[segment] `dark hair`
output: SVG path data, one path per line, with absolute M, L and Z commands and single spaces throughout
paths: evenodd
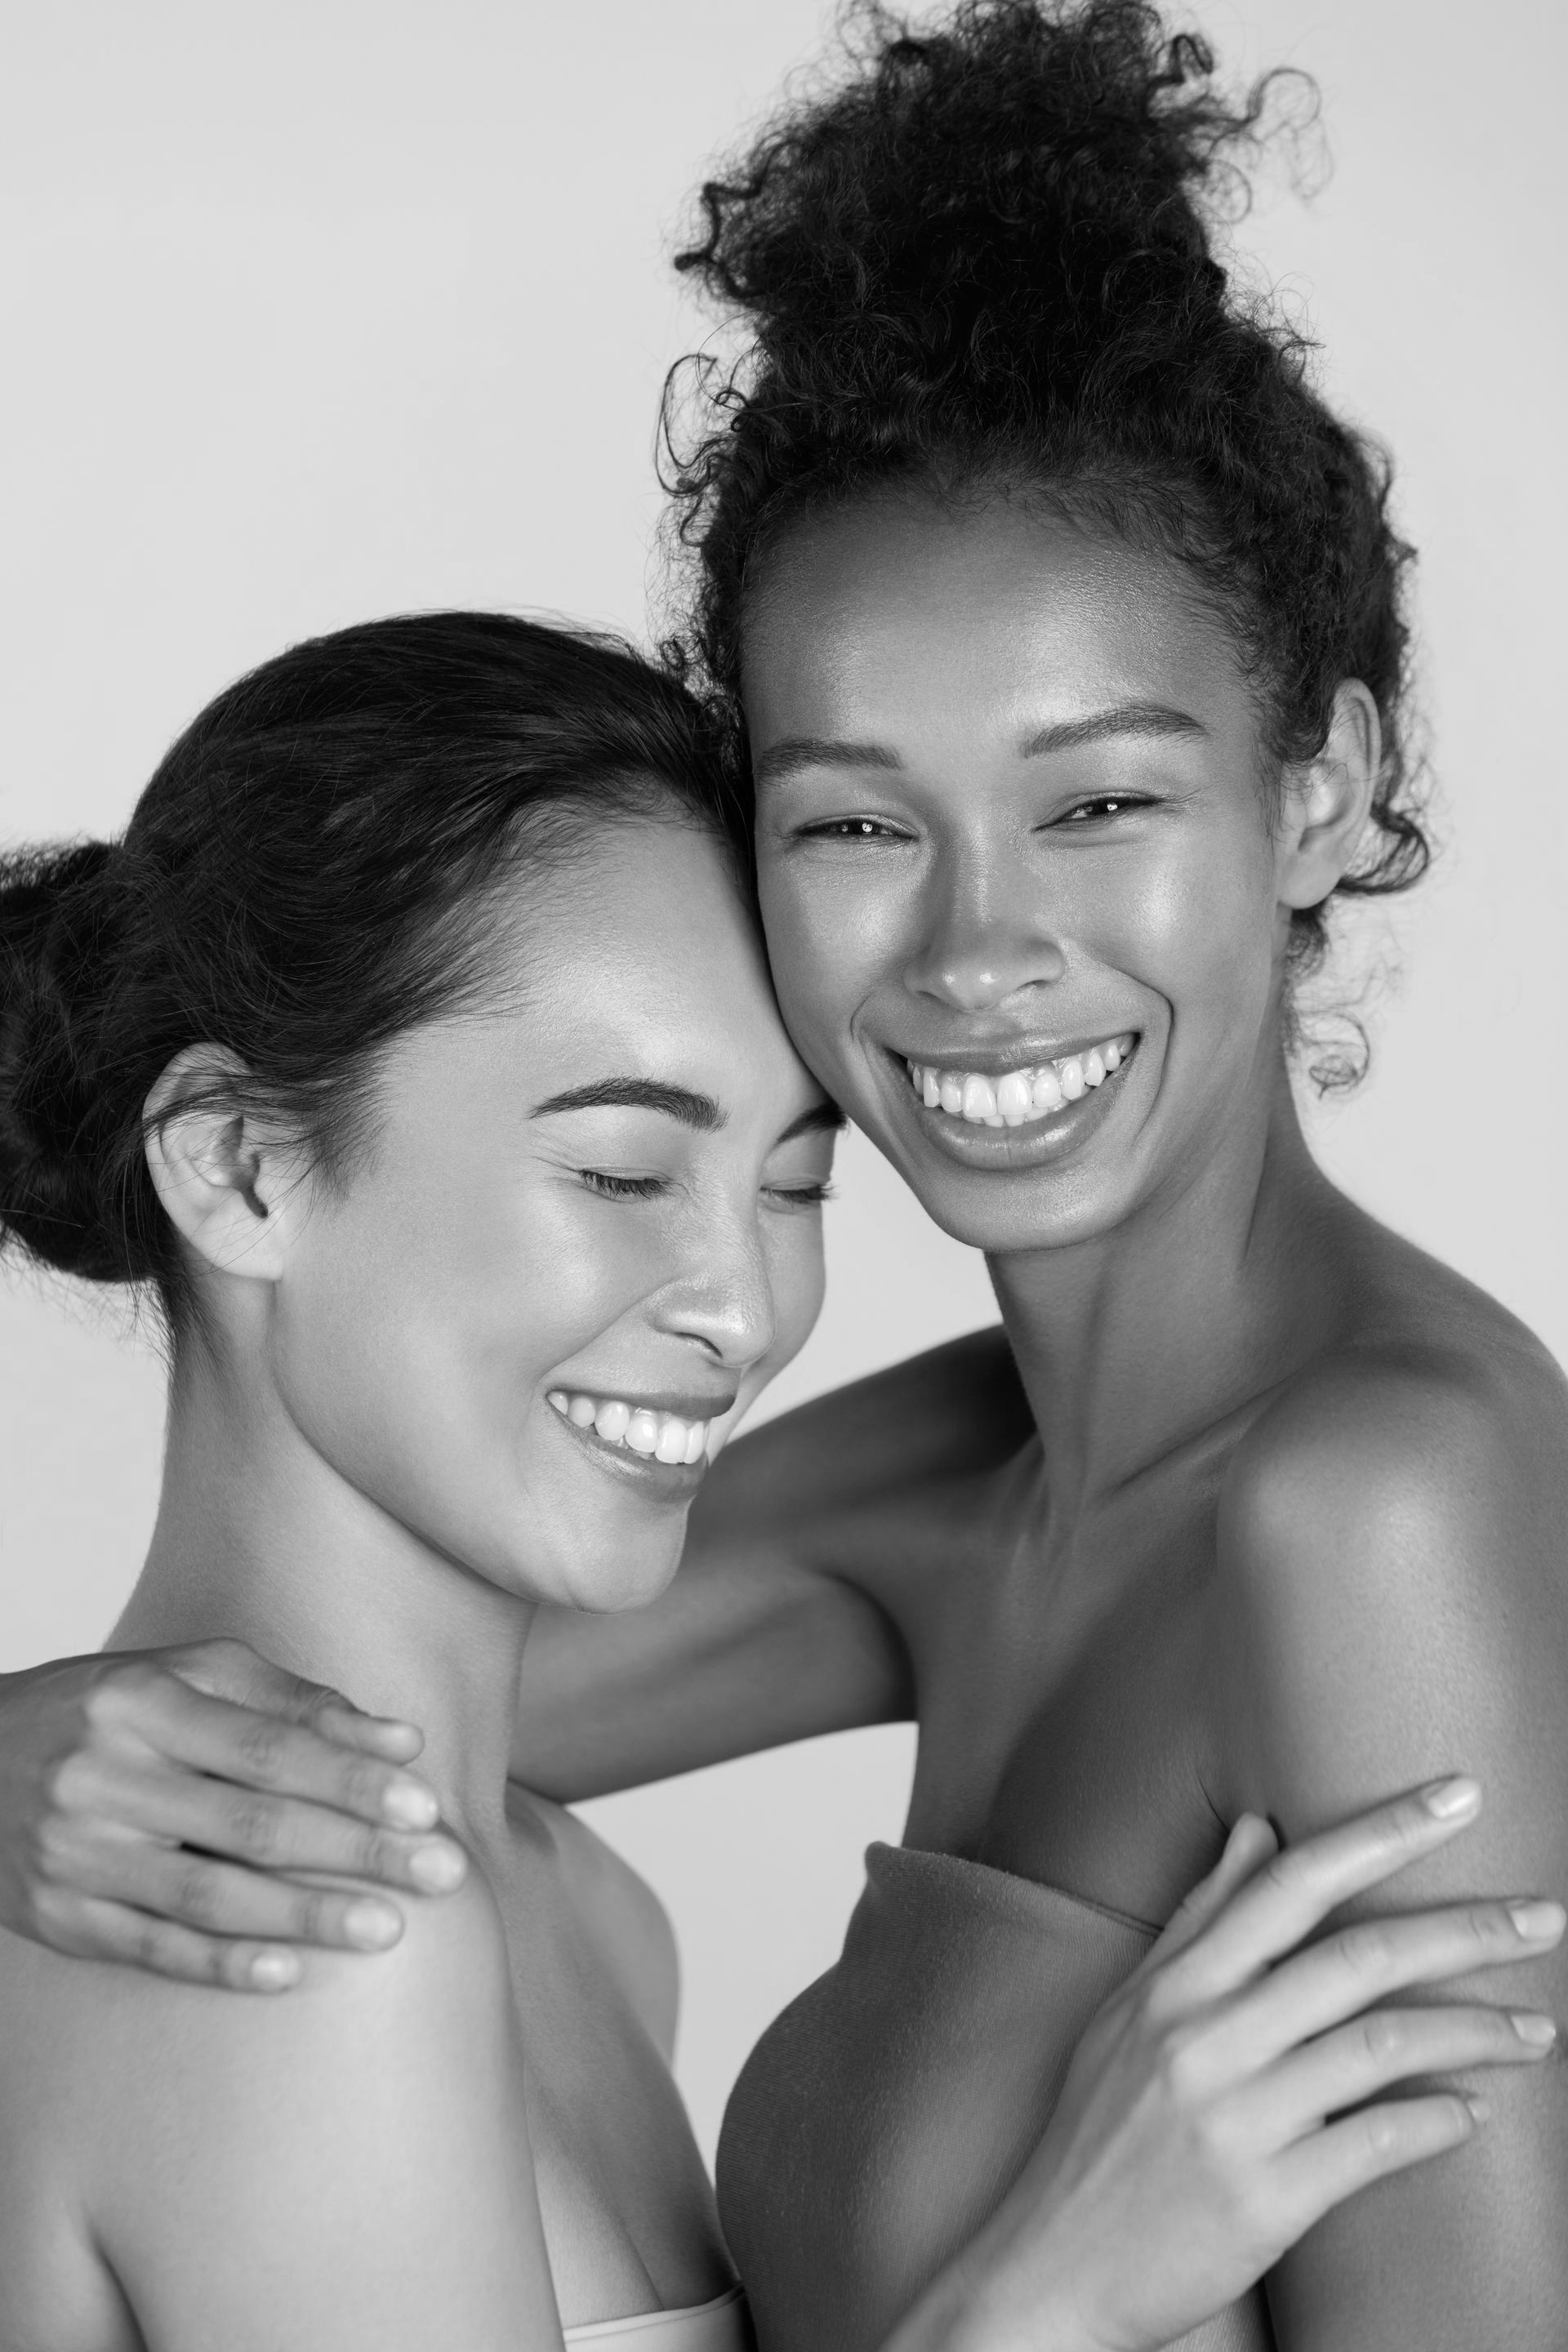
M 278 1117 L 326 1173 L 340 1172 L 365 1133 L 374 1053 L 397 1034 L 456 1008 L 484 986 L 491 929 L 474 916 L 521 860 L 566 856 L 592 822 L 680 815 L 736 841 L 722 769 L 702 709 L 682 687 L 616 641 L 497 614 L 449 613 L 379 621 L 299 645 L 227 688 L 195 720 L 157 768 L 121 841 L 26 849 L 0 858 L 0 1233 L 50 1266 L 99 1281 L 154 1283 L 176 1328 L 193 1302 L 175 1235 L 158 1202 L 144 1156 L 147 1093 L 181 1049 L 206 1042 L 233 1055 L 236 1075 L 201 1087 L 202 1097 Z
M 1210 49 L 1140 0 L 964 0 L 937 29 L 916 34 L 871 0 L 848 11 L 860 37 L 858 68 L 842 86 L 788 109 L 701 195 L 702 236 L 676 259 L 752 338 L 737 369 L 688 361 L 667 385 L 664 438 L 682 539 L 700 557 L 689 642 L 738 744 L 742 622 L 761 559 L 802 513 L 880 485 L 913 480 L 949 496 L 1002 482 L 1079 520 L 1180 560 L 1231 628 L 1252 679 L 1271 761 L 1304 761 L 1323 746 L 1339 682 L 1359 677 L 1377 700 L 1385 748 L 1364 855 L 1339 888 L 1363 897 L 1407 887 L 1429 862 L 1418 784 L 1401 727 L 1408 640 L 1400 592 L 1410 551 L 1390 528 L 1387 459 L 1330 413 L 1307 381 L 1305 338 L 1231 286 L 1215 251 L 1215 222 L 1246 206 L 1244 161 L 1264 138 L 1272 102 L 1303 78 L 1273 76 L 1236 104 L 1216 89 Z M 1292 966 L 1309 970 L 1324 950 L 1324 909 L 1295 917 Z M 684 447 L 686 401 L 694 383 L 702 423 Z

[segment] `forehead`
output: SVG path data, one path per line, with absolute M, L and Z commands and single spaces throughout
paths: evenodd
M 567 852 L 524 875 L 502 927 L 497 993 L 516 1005 L 519 1026 L 542 1075 L 612 1054 L 615 1067 L 659 1076 L 702 1072 L 705 1083 L 722 1076 L 727 1097 L 751 1075 L 773 1084 L 795 1076 L 797 1066 L 778 1017 L 760 934 L 721 845 L 699 827 L 679 822 L 616 821 L 602 824 Z
M 914 492 L 864 500 L 800 524 L 771 557 L 747 614 L 743 692 L 753 748 L 780 734 L 858 731 L 906 734 L 956 723 L 1006 737 L 1020 726 L 1125 698 L 1244 703 L 1247 688 L 1229 637 L 1176 564 L 998 495 L 952 503 Z

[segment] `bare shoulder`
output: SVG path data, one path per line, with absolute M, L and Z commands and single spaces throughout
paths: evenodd
M 1538 1809 L 1555 1768 L 1568 1766 L 1568 1729 L 1559 1698 L 1568 1666 L 1568 1383 L 1541 1342 L 1502 1307 L 1458 1276 L 1409 1252 L 1409 1265 L 1351 1339 L 1309 1365 L 1269 1403 L 1231 1460 L 1220 1501 L 1220 1551 L 1232 1716 L 1252 1780 L 1286 1794 L 1292 1758 L 1300 1763 L 1307 1810 L 1363 1801 L 1426 1773 L 1468 1769 L 1489 1780 L 1493 1819 Z
M 33 2055 L 5 2066 L 12 2154 L 26 2168 L 28 2138 L 116 2279 L 142 2338 L 178 2352 L 220 2340 L 236 2352 L 287 2342 L 299 2348 L 426 2346 L 459 2315 L 472 2341 L 557 2343 L 530 2163 L 523 2074 L 500 1914 L 482 1876 L 472 1870 L 463 1890 L 440 1903 L 410 1902 L 403 1942 L 373 1960 L 312 1952 L 300 1988 L 283 1998 L 250 1998 L 42 1954 L 5 1971 L 0 2000 L 11 2030 L 26 2023 Z M 49 2242 L 37 2231 L 16 2253 L 35 2264 Z M 517 2336 L 518 2315 L 532 2308 L 540 2332 Z M 30 2088 L 39 2095 L 36 2122 L 23 2109 Z

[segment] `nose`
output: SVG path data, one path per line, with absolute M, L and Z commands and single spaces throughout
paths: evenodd
M 655 1320 L 670 1334 L 699 1341 L 712 1361 L 739 1374 L 762 1359 L 773 1345 L 776 1328 L 776 1308 L 762 1236 L 754 1212 L 703 1219 L 686 1267 L 665 1285 L 655 1303 Z
M 936 868 L 922 908 L 920 940 L 905 965 L 904 983 L 912 992 L 934 999 L 948 1009 L 966 1013 L 982 1013 L 1032 988 L 1061 980 L 1067 962 L 1037 877 L 1031 874 L 1026 853 L 981 856 L 949 845 Z

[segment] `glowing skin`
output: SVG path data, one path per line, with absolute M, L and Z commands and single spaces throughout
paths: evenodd
M 780 1028 L 761 955 L 716 846 L 682 826 L 615 827 L 559 881 L 525 885 L 496 1008 L 398 1039 L 384 1059 L 380 1133 L 369 1161 L 341 1194 L 320 1193 L 297 1237 L 264 1342 L 279 1396 L 308 1450 L 427 1547 L 517 1593 L 601 1610 L 647 1599 L 673 1573 L 703 1460 L 688 1444 L 798 1347 L 821 1300 L 820 1218 L 813 1212 L 832 1151 L 820 1096 Z M 574 1089 L 631 1076 L 720 1106 L 721 1125 L 708 1130 L 637 1105 L 542 1109 Z
M 1287 914 L 1258 767 L 1254 706 L 1226 634 L 1163 566 L 1005 505 L 952 511 L 915 499 L 870 502 L 791 535 L 751 616 L 745 694 L 758 780 L 760 881 L 780 1003 L 803 1052 L 949 1232 L 991 1251 L 1057 1244 L 1114 1225 L 1158 1184 L 1191 1181 L 1245 1105 L 1267 1096 L 1277 966 Z M 1070 1114 L 1024 1128 L 986 1128 L 980 1093 L 1049 1062 Z M 913 1092 L 909 1063 L 934 1069 L 942 1120 Z M 1137 1044 L 1115 1087 L 1104 1087 L 1107 1043 Z

